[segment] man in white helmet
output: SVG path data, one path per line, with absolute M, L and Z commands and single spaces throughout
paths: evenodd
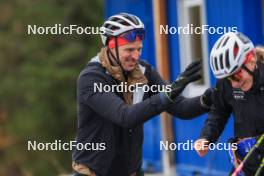
M 255 143 L 260 135 L 264 134 L 264 64 L 257 59 L 254 46 L 250 39 L 241 33 L 235 33 L 229 32 L 220 37 L 213 46 L 210 56 L 210 65 L 214 75 L 217 79 L 217 83 L 216 86 L 217 90 L 213 95 L 212 99 L 214 106 L 210 112 L 201 133 L 200 138 L 195 143 L 195 149 L 200 156 L 206 155 L 209 149 L 208 145 L 217 141 L 223 130 L 231 114 L 234 114 L 234 138 L 230 141 L 237 144 L 237 150 L 234 149 L 229 151 L 233 165 L 237 167 Z M 241 175 L 253 176 L 260 164 L 260 161 L 263 156 L 263 151 L 260 151 L 254 154 L 244 167 L 243 172 L 238 173 Z
M 211 89 L 207 90 L 204 95 L 194 98 L 186 99 L 180 95 L 186 85 L 199 79 L 200 62 L 196 62 L 189 65 L 183 73 L 179 75 L 178 79 L 171 84 L 164 81 L 157 72 L 148 64 L 139 59 L 142 48 L 142 41 L 145 35 L 144 25 L 139 18 L 134 15 L 124 13 L 120 13 L 109 18 L 105 21 L 101 29 L 104 34 L 102 36 L 103 46 L 100 53 L 89 62 L 79 76 L 77 87 L 78 117 L 78 129 L 76 138 L 76 142 L 90 147 L 87 149 L 78 149 L 78 147 L 74 147 L 72 156 L 75 175 L 104 176 L 136 176 L 143 175 L 141 170 L 142 158 L 143 130 L 143 123 L 148 120 L 164 111 L 185 119 L 191 119 L 207 111 L 211 104 L 210 99 Z M 171 85 L 171 89 L 163 92 L 155 92 L 151 91 L 143 92 L 141 88 L 133 92 L 129 91 L 95 91 L 95 84 L 105 86 L 116 86 L 120 85 L 124 88 L 138 84 L 149 86 Z

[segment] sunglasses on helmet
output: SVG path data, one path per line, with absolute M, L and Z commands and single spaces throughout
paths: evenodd
M 135 30 L 129 31 L 125 33 L 120 35 L 120 37 L 121 37 L 130 42 L 131 42 L 135 41 L 137 37 L 141 40 L 143 40 L 145 37 L 145 30 L 143 29 L 139 29 Z

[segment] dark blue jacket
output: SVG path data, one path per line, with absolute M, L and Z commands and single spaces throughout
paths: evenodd
M 215 107 L 209 114 L 201 133 L 201 138 L 205 138 L 212 142 L 216 142 L 223 130 L 231 114 L 235 115 L 234 116 L 234 134 L 236 138 L 242 138 L 253 137 L 261 135 L 264 131 L 264 64 L 258 62 L 258 69 L 255 70 L 254 83 L 252 87 L 249 91 L 245 92 L 239 89 L 232 88 L 232 87 L 229 81 L 225 79 L 218 80 L 216 87 L 218 91 L 214 95 L 214 103 Z
M 73 161 L 84 164 L 91 169 L 95 171 L 98 176 L 126 176 L 140 169 L 142 161 L 143 127 L 143 123 L 155 116 L 166 110 L 176 116 L 186 119 L 190 119 L 205 112 L 205 109 L 200 104 L 199 97 L 187 99 L 181 96 L 177 97 L 174 104 L 168 100 L 162 92 L 157 94 L 150 92 L 145 93 L 142 101 L 133 105 L 129 105 L 125 103 L 121 94 L 117 92 L 94 92 L 94 83 L 101 83 L 105 85 L 114 85 L 118 82 L 110 75 L 106 71 L 99 62 L 90 62 L 80 74 L 78 81 L 77 88 L 78 118 L 78 129 L 76 139 L 77 143 L 105 143 L 105 150 L 78 150 L 74 147 L 73 154 Z M 140 60 L 140 65 L 145 68 L 145 75 L 148 80 L 148 85 L 168 85 L 150 65 Z

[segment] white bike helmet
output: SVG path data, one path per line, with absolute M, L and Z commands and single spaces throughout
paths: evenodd
M 103 45 L 106 46 L 108 41 L 109 37 L 114 36 L 119 36 L 119 35 L 132 30 L 136 29 L 140 29 L 144 30 L 144 25 L 140 19 L 136 16 L 131 14 L 125 13 L 119 13 L 121 14 L 114 15 L 108 18 L 104 23 L 100 29 L 102 33 L 101 36 Z
M 214 45 L 211 51 L 210 56 L 210 65 L 213 72 L 213 73 L 217 79 L 220 79 L 225 78 L 233 74 L 242 66 L 245 61 L 246 57 L 247 54 L 254 49 L 254 46 L 251 40 L 247 37 L 241 33 L 227 32 L 229 33 L 226 33 L 217 40 Z

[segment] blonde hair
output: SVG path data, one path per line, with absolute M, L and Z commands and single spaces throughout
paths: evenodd
M 257 46 L 256 49 L 256 53 L 257 59 L 263 63 L 264 63 L 264 46 Z

